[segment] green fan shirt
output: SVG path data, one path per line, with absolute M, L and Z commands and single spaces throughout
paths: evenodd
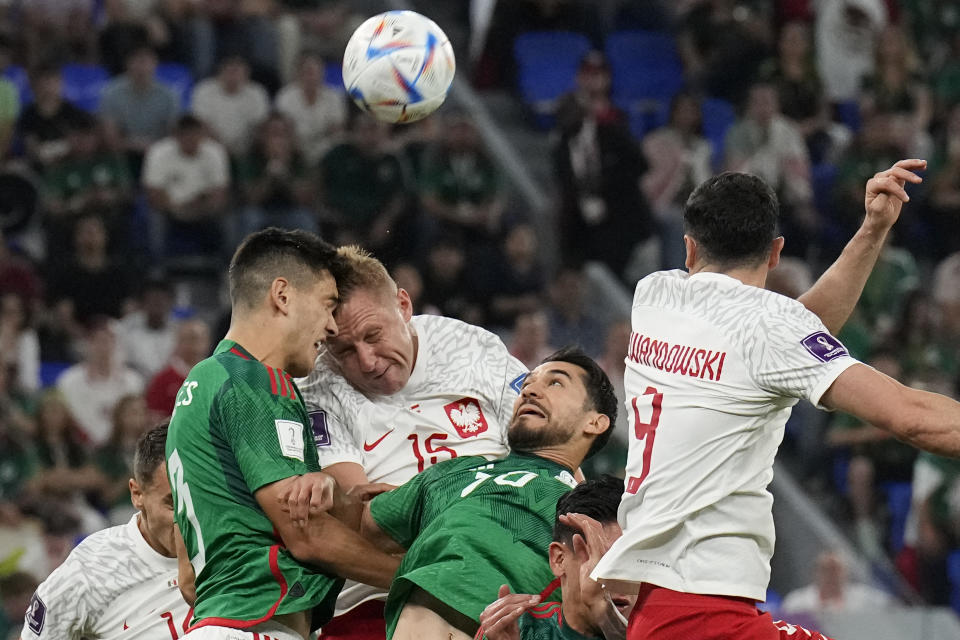
M 259 488 L 288 477 L 320 470 L 307 413 L 298 389 L 286 372 L 262 364 L 236 343 L 224 339 L 212 355 L 192 368 L 178 393 L 166 443 L 167 465 L 175 508 L 175 516 L 196 574 L 195 626 L 215 625 L 246 629 L 275 615 L 317 608 L 321 621 L 328 620 L 343 581 L 300 564 L 283 546 L 273 526 L 253 495 Z
M 461 457 L 434 465 L 391 492 L 376 497 L 370 504 L 371 514 L 379 527 L 407 551 L 394 579 L 386 605 L 387 637 L 391 639 L 400 613 L 416 586 L 475 621 L 486 606 L 497 599 L 499 587 L 507 583 L 515 593 L 539 593 L 554 578 L 548 563 L 548 552 L 558 499 L 576 485 L 571 470 L 541 457 L 514 453 L 493 463 L 480 456 Z

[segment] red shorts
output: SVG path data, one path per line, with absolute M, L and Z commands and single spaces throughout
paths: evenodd
M 385 602 L 381 600 L 372 600 L 361 604 L 346 613 L 331 620 L 328 624 L 324 625 L 321 631 L 320 640 L 385 640 L 385 618 L 384 614 Z
M 780 621 L 774 621 L 769 613 L 761 613 L 751 599 L 683 593 L 647 584 L 641 587 L 636 605 L 631 614 L 627 634 L 627 640 L 725 640 L 729 639 L 744 640 L 830 640 L 822 634 Z

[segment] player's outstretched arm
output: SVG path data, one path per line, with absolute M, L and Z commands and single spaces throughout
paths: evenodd
M 889 169 L 875 174 L 866 184 L 865 217 L 860 228 L 844 249 L 841 255 L 807 292 L 797 299 L 819 317 L 831 333 L 838 333 L 851 314 L 876 263 L 890 229 L 899 217 L 903 203 L 910 201 L 904 189 L 906 183 L 918 183 L 923 180 L 914 172 L 926 169 L 926 161 L 919 159 L 906 159 L 898 162 Z
M 896 437 L 916 447 L 939 455 L 960 458 L 960 403 L 945 396 L 908 387 L 866 365 L 856 364 L 842 372 L 821 399 L 821 405 L 848 412 L 868 423 L 890 432 Z
M 294 557 L 301 562 L 318 566 L 324 570 L 345 578 L 387 589 L 400 562 L 398 558 L 382 551 L 360 536 L 357 532 L 327 513 L 311 514 L 306 526 L 298 526 L 283 509 L 280 497 L 298 477 L 294 476 L 261 487 L 255 494 L 256 499 Z

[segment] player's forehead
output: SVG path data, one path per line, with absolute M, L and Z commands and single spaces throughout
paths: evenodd
M 571 363 L 560 361 L 548 361 L 539 365 L 530 372 L 524 380 L 524 384 L 530 383 L 540 379 L 546 379 L 554 377 L 559 377 L 567 379 L 573 382 L 575 386 L 584 387 L 584 379 L 585 371 L 580 367 Z
M 336 313 L 336 317 L 339 329 L 339 337 L 361 333 L 374 329 L 383 328 L 396 318 L 396 310 L 393 303 L 386 296 L 370 290 L 363 289 L 353 291 L 346 298 L 341 301 Z
M 324 270 L 318 273 L 309 281 L 306 289 L 311 297 L 315 298 L 322 302 L 336 301 L 338 298 L 338 293 L 337 284 L 333 276 L 328 271 Z

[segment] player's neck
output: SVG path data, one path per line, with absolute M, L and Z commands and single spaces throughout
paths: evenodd
M 138 515 L 137 518 L 137 523 L 138 529 L 146 542 L 154 551 L 163 556 L 169 558 L 175 558 L 176 554 L 174 550 L 167 550 L 156 540 L 152 537 L 149 531 L 145 526 L 142 516 Z
M 760 288 L 764 288 L 768 272 L 768 268 L 755 266 L 747 267 L 722 268 L 712 265 L 706 264 L 704 265 L 697 265 L 689 270 L 690 276 L 700 273 L 718 273 L 735 279 L 746 285 L 752 286 Z
M 578 468 L 583 459 L 582 455 L 575 454 L 561 447 L 549 447 L 533 451 L 527 452 L 528 455 L 534 455 L 549 460 L 565 467 L 572 473 Z
M 573 630 L 582 635 L 590 637 L 600 635 L 599 632 L 591 622 L 590 614 L 586 606 L 576 597 L 572 598 L 564 598 L 561 608 L 564 623 Z M 562 593 L 568 592 L 561 587 Z
M 241 346 L 257 360 L 265 365 L 283 370 L 286 365 L 286 359 L 282 333 L 264 323 L 253 320 L 241 323 L 232 323 L 224 339 L 233 341 Z

